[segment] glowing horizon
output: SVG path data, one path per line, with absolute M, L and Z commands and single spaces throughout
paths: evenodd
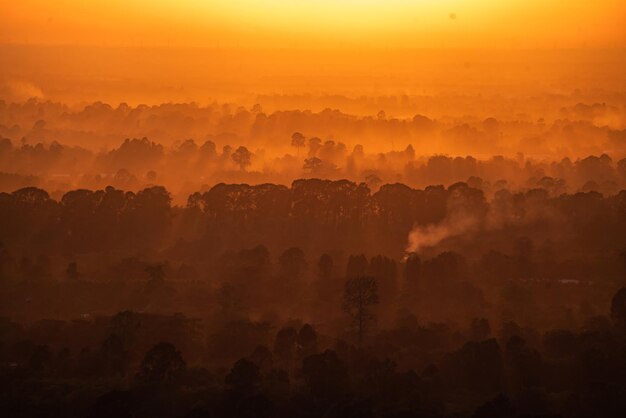
M 6 43 L 42 44 L 188 46 L 310 47 L 317 46 L 331 47 L 346 44 L 362 47 L 533 47 L 626 47 L 626 34 L 622 27 L 626 17 L 626 4 L 618 0 L 605 0 L 593 5 L 581 0 L 547 3 L 538 0 L 501 2 L 493 0 L 394 0 L 382 2 L 371 0 L 245 0 L 222 2 L 194 0 L 124 1 L 117 0 L 84 2 L 72 0 L 51 4 L 42 0 L 25 0 L 8 6 L 0 19 L 0 42 Z

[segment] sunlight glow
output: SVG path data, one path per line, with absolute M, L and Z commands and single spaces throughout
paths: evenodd
M 224 1 L 202 0 L 92 0 L 88 2 L 77 0 L 53 2 L 41 0 L 24 0 L 5 5 L 0 21 L 0 43 L 41 43 L 143 45 L 209 46 L 221 45 L 280 46 L 334 44 L 345 42 L 367 46 L 429 47 L 558 46 L 626 46 L 626 34 L 622 25 L 626 18 L 626 4 L 621 0 L 603 0 L 592 3 L 583 0 L 559 1 L 529 0 L 385 0 L 242 0 Z

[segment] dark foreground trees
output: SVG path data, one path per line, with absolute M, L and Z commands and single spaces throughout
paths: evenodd
M 607 306 L 603 315 L 580 327 L 544 331 L 507 321 L 494 327 L 493 336 L 485 319 L 470 320 L 467 325 L 419 322 L 408 317 L 388 329 L 370 330 L 367 340 L 357 346 L 318 329 L 305 323 L 296 332 L 295 321 L 267 332 L 250 335 L 246 328 L 227 321 L 223 324 L 231 340 L 221 350 L 234 350 L 241 346 L 253 346 L 248 355 L 234 360 L 218 359 L 206 348 L 221 336 L 209 333 L 206 344 L 195 348 L 188 346 L 193 334 L 176 315 L 159 317 L 128 311 L 93 321 L 44 321 L 35 325 L 21 325 L 0 319 L 0 389 L 0 408 L 6 416 L 33 417 L 103 417 L 166 418 L 223 416 L 234 417 L 422 417 L 441 418 L 460 417 L 623 417 L 626 411 L 625 358 L 626 332 L 619 319 L 622 290 L 615 292 L 613 306 Z M 373 307 L 358 300 L 371 300 L 374 290 L 371 278 L 359 276 L 351 278 L 356 306 Z M 168 334 L 175 338 L 176 344 L 162 342 L 148 345 L 146 341 Z M 112 330 L 96 350 L 90 350 L 87 345 Z M 59 342 L 83 348 L 57 348 Z M 273 352 L 266 346 L 271 339 L 277 342 Z
M 179 351 L 171 344 L 163 341 L 155 346 L 147 352 L 140 366 L 137 378 L 143 382 L 156 382 L 173 381 L 180 378 L 186 366 L 184 361 Z

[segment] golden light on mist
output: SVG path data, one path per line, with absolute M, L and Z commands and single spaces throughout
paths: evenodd
M 626 19 L 626 4 L 619 0 L 605 0 L 592 3 L 580 0 L 567 1 L 513 0 L 504 2 L 493 0 L 391 0 L 385 1 L 363 0 L 249 0 L 228 1 L 184 0 L 89 1 L 67 0 L 53 3 L 40 0 L 26 0 L 8 5 L 0 20 L 2 41 L 12 43 L 54 43 L 77 44 L 209 46 L 330 46 L 345 43 L 366 46 L 399 47 L 571 47 L 597 46 L 626 47 L 623 23 Z

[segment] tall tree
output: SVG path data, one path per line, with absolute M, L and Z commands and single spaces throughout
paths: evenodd
M 343 310 L 351 317 L 352 323 L 357 332 L 359 343 L 362 342 L 364 334 L 367 329 L 375 320 L 374 314 L 370 311 L 370 307 L 378 303 L 378 286 L 375 278 L 370 276 L 356 276 L 347 279 L 345 286 L 343 300 Z
M 305 137 L 302 133 L 298 132 L 294 132 L 291 137 L 291 145 L 295 147 L 297 150 L 297 154 L 299 158 L 299 153 L 301 148 L 305 147 L 306 138 Z

